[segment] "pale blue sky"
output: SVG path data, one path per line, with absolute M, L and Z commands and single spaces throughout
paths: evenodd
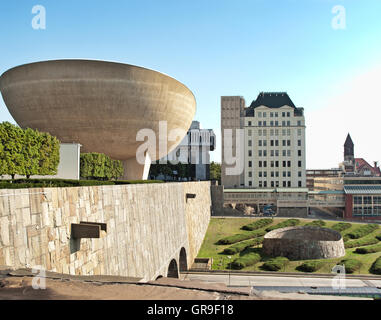
M 203 128 L 213 128 L 220 137 L 220 95 L 242 95 L 248 106 L 260 91 L 287 91 L 296 105 L 305 108 L 307 127 L 307 168 L 334 167 L 342 157 L 342 148 L 347 132 L 351 132 L 358 155 L 370 160 L 381 160 L 381 153 L 369 143 L 369 138 L 376 142 L 375 133 L 379 132 L 375 118 L 380 118 L 380 101 L 368 96 L 367 105 L 347 106 L 354 101 L 360 101 L 359 96 L 349 99 L 346 93 L 355 94 L 359 77 L 365 77 L 360 90 L 376 89 L 373 82 L 380 83 L 381 72 L 366 76 L 381 65 L 381 1 L 377 0 L 203 0 L 182 1 L 178 0 L 114 0 L 50 1 L 30 0 L 9 1 L 1 0 L 0 5 L 0 74 L 13 66 L 36 61 L 63 58 L 84 58 L 116 61 L 143 66 L 165 73 L 181 81 L 194 92 L 197 102 L 197 113 L 195 119 L 201 122 Z M 31 25 L 32 17 L 31 8 L 38 3 L 46 8 L 46 30 L 34 30 Z M 346 10 L 346 30 L 334 30 L 330 24 L 334 16 L 331 9 L 336 5 L 342 5 Z M 0 121 L 14 121 L 0 98 Z M 334 108 L 338 125 L 331 123 L 332 128 L 328 128 L 324 120 Z M 220 147 L 212 155 L 212 159 L 220 160 Z M 352 110 L 344 121 L 340 115 L 347 110 Z M 357 108 L 368 115 L 363 118 L 357 116 Z M 321 153 L 323 141 L 326 145 L 326 153 Z M 340 99 L 345 94 L 346 100 Z

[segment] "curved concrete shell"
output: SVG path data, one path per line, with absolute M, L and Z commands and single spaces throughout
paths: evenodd
M 156 152 L 148 154 L 153 161 L 164 156 L 178 145 L 190 126 L 196 111 L 196 102 L 193 94 L 187 87 L 178 81 L 164 74 L 144 68 L 126 64 L 102 61 L 80 60 L 52 60 L 22 65 L 6 71 L 0 78 L 0 89 L 5 103 L 16 122 L 23 128 L 28 127 L 50 133 L 58 137 L 61 142 L 77 142 L 82 144 L 81 152 L 98 152 L 107 154 L 114 159 L 127 160 L 127 174 L 124 178 L 141 178 L 141 167 L 135 160 L 136 150 L 144 142 L 135 140 L 140 129 L 152 129 L 156 136 Z M 166 121 L 168 133 L 175 129 L 180 129 L 184 131 L 182 136 L 178 136 L 176 141 L 168 141 L 166 150 L 162 149 L 159 155 L 159 121 Z

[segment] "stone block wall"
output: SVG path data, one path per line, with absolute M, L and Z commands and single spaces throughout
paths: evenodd
M 210 218 L 210 182 L 186 182 L 177 183 L 59 188 L 38 188 L 30 189 L 0 190 L 0 264 L 17 268 L 32 267 L 40 265 L 50 271 L 72 274 L 93 275 L 113 275 L 137 277 L 147 280 L 155 279 L 159 275 L 166 277 L 170 261 L 175 259 L 179 266 L 179 254 L 182 247 L 186 250 L 188 267 L 192 264 L 202 243 Z M 82 221 L 107 223 L 107 232 L 102 231 L 101 239 L 72 239 L 71 234 L 71 223 L 78 223 Z M 195 198 L 186 200 L 187 191 L 196 194 Z

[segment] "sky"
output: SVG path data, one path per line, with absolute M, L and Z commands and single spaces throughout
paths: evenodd
M 217 149 L 211 153 L 211 159 L 219 162 L 221 158 L 220 137 L 220 96 L 239 95 L 245 97 L 247 107 L 261 91 L 286 91 L 296 106 L 304 108 L 306 121 L 306 152 L 307 168 L 336 168 L 343 158 L 343 146 L 347 133 L 351 134 L 355 147 L 355 156 L 364 158 L 370 162 L 381 160 L 381 152 L 377 138 L 380 131 L 381 101 L 378 93 L 381 89 L 381 0 L 164 0 L 83 0 L 79 1 L 33 0 L 0 0 L 0 74 L 17 65 L 44 60 L 78 58 L 114 61 L 142 66 L 170 75 L 183 83 L 194 93 L 197 103 L 196 120 L 200 121 L 203 128 L 213 128 L 217 136 Z M 42 5 L 46 11 L 46 29 L 33 29 L 32 20 L 37 14 L 31 11 L 35 5 Z M 0 121 L 14 121 L 0 97 Z M 334 6 L 341 6 L 339 11 L 333 11 Z

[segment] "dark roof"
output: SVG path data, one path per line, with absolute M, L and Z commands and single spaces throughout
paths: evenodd
M 352 147 L 354 146 L 353 142 L 349 133 L 348 133 L 344 146 L 347 147 Z
M 251 105 L 246 109 L 246 116 L 254 116 L 254 108 L 261 106 L 265 106 L 271 108 L 278 108 L 282 107 L 286 105 L 291 107 L 295 109 L 294 111 L 295 115 L 303 115 L 303 108 L 296 108 L 296 107 L 286 92 L 261 92 L 258 96 L 256 100 L 252 101 Z

